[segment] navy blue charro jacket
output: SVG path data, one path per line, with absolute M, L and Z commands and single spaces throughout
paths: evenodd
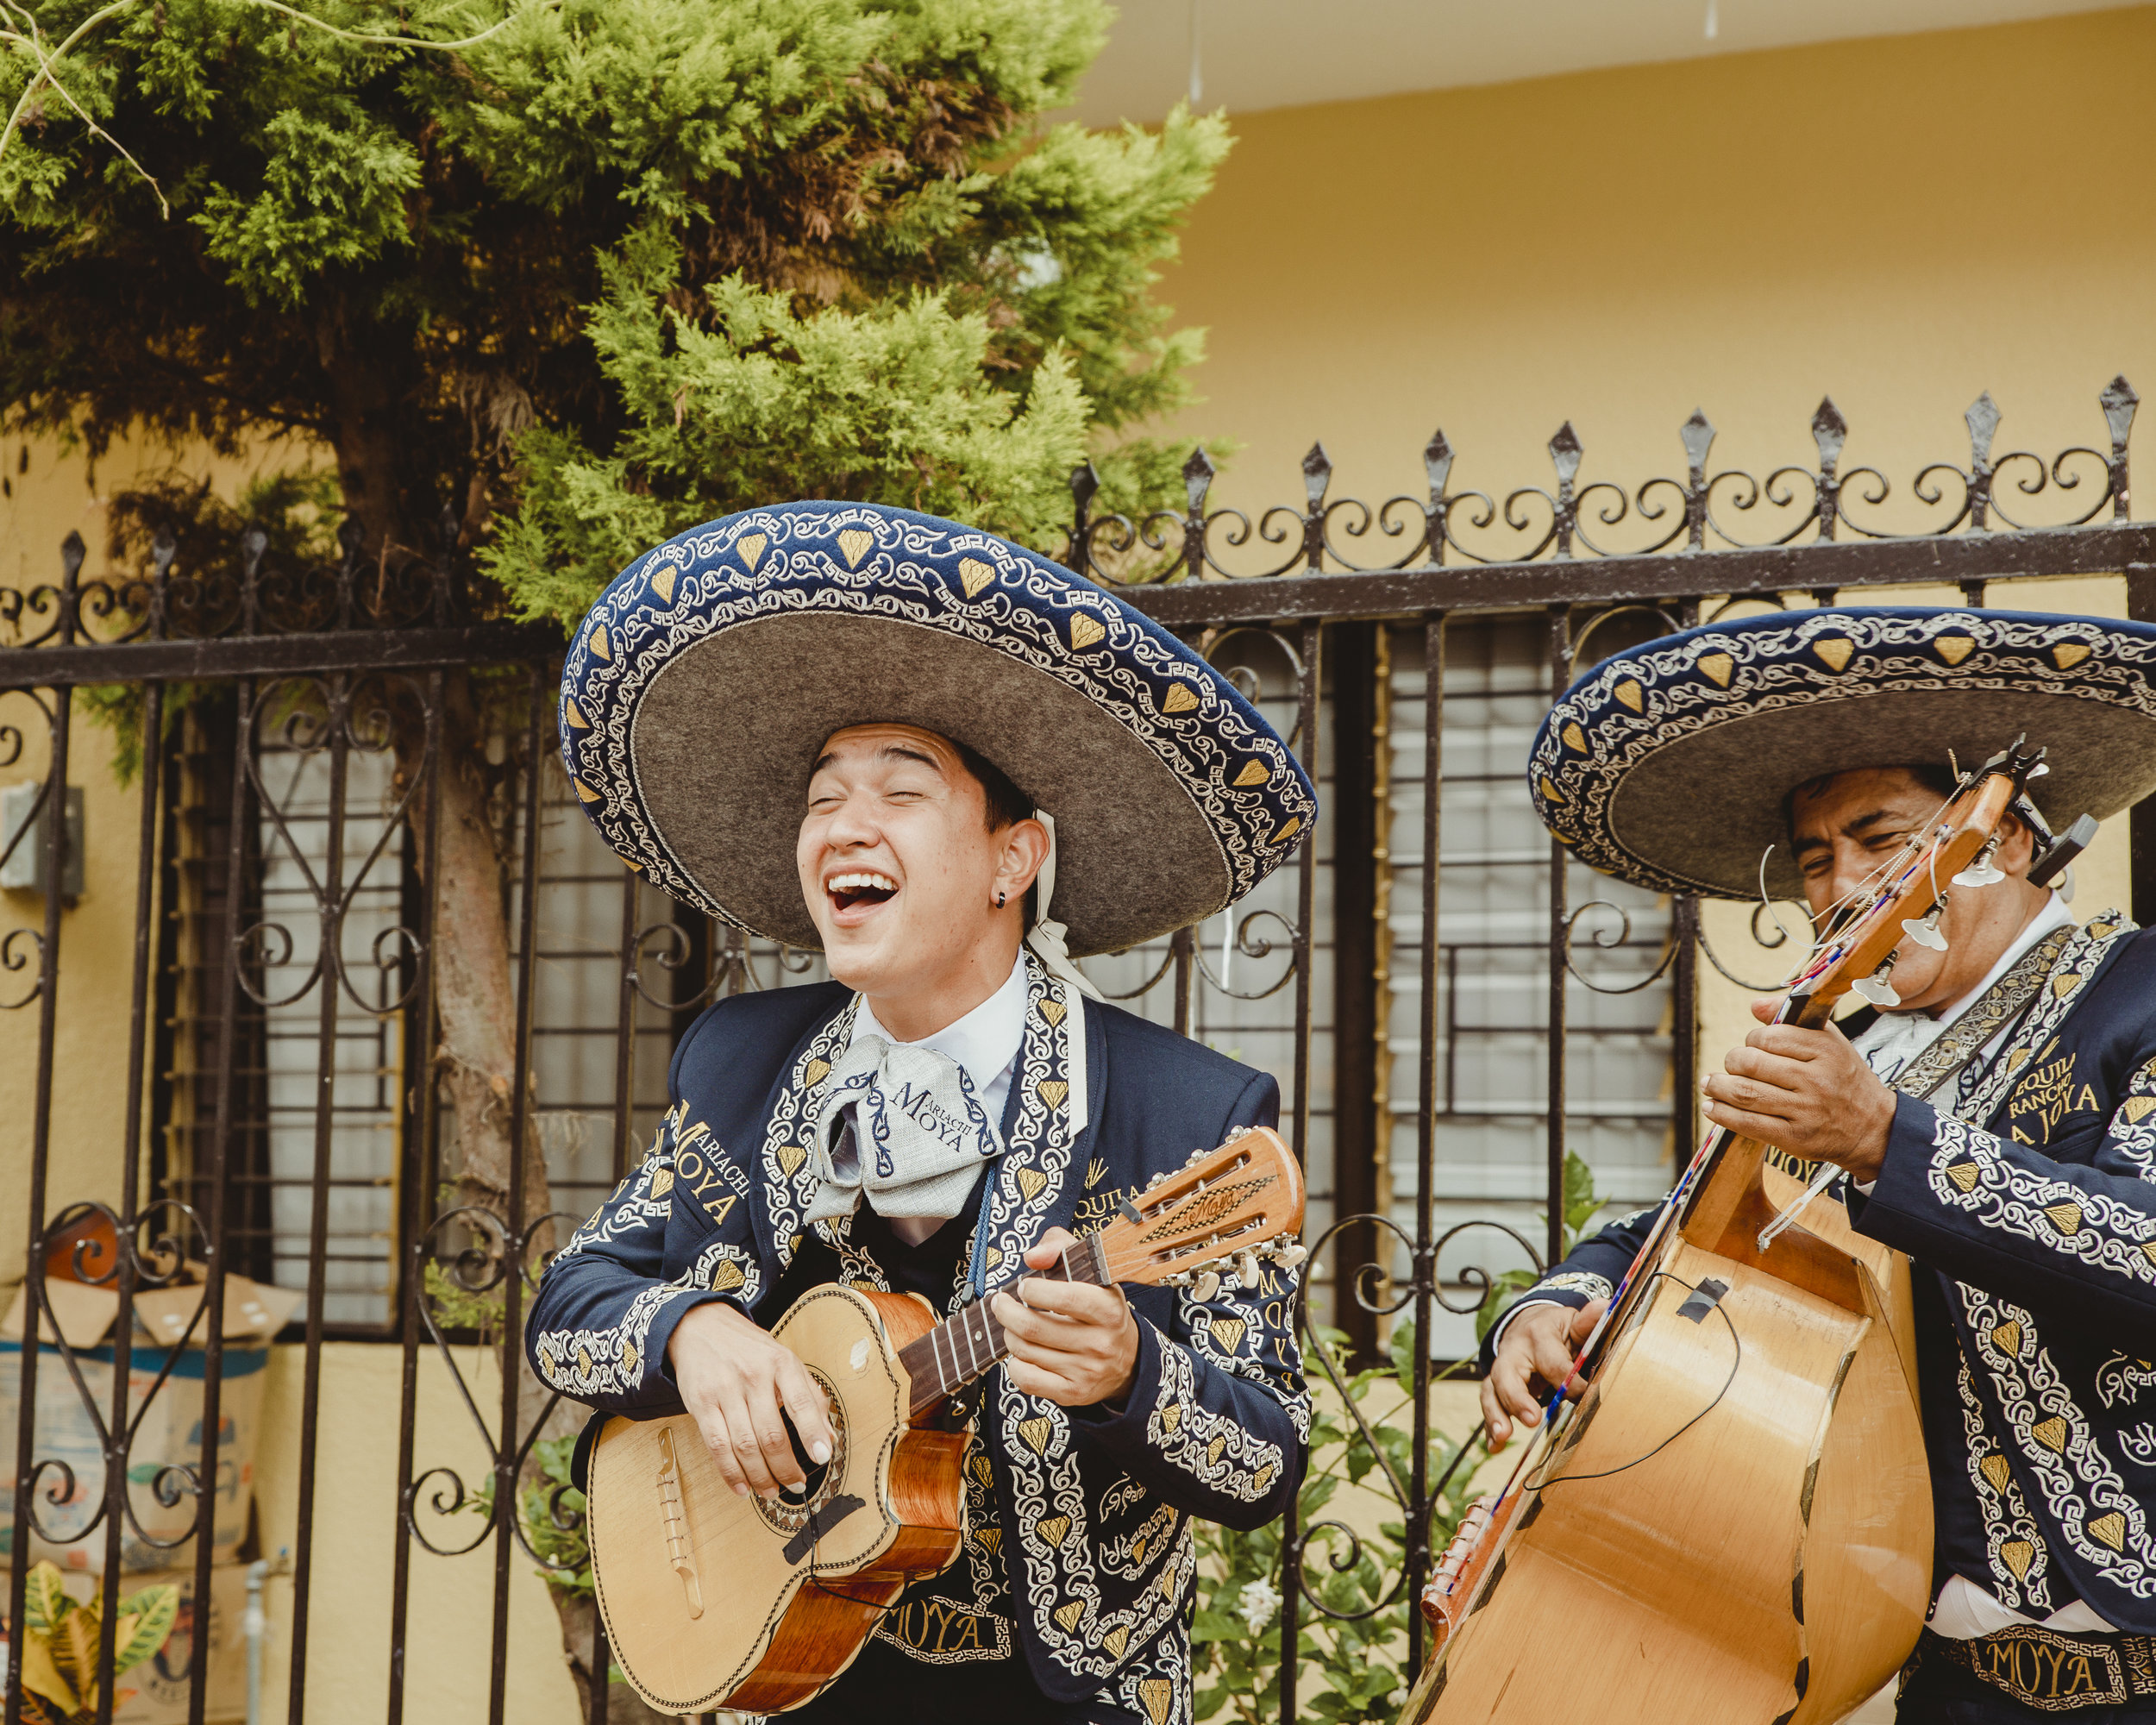
M 1292 1327 L 1294 1275 L 1268 1264 L 1258 1289 L 1240 1290 L 1232 1278 L 1203 1306 L 1181 1289 L 1126 1289 L 1140 1322 L 1137 1375 L 1121 1412 L 1063 1408 L 1016 1391 L 1000 1368 L 990 1375 L 965 1465 L 969 1534 L 958 1561 L 878 1631 L 928 1665 L 1024 1655 L 1041 1690 L 1059 1702 L 1101 1697 L 1158 1725 L 1190 1718 L 1189 1634 L 1195 1564 L 1190 1517 L 1254 1528 L 1282 1514 L 1303 1474 L 1309 1411 Z M 817 1234 L 836 1252 L 842 1281 L 887 1286 L 873 1258 L 849 1239 L 849 1220 L 806 1227 L 799 1220 L 814 1187 L 805 1149 L 814 1113 L 804 1101 L 845 1045 L 852 996 L 828 983 L 739 996 L 718 1002 L 698 1019 L 676 1051 L 668 1081 L 674 1104 L 647 1157 L 555 1259 L 545 1276 L 527 1328 L 529 1353 L 543 1382 L 603 1413 L 655 1419 L 683 1411 L 665 1359 L 672 1329 L 694 1304 L 727 1298 L 768 1327 L 780 1314 L 775 1291 L 794 1255 Z M 1082 1234 L 1103 1226 L 1121 1198 L 1243 1126 L 1273 1123 L 1279 1099 L 1274 1080 L 1128 1013 L 1089 1001 L 1083 1007 L 1089 1120 L 1067 1153 L 1034 1154 L 1023 1136 L 994 1167 L 1000 1189 L 983 1207 L 990 1271 L 1057 1224 Z M 1008 1143 L 1025 1093 L 1040 1088 L 1023 1051 L 1004 1127 Z M 1053 1000 L 1053 985 L 1033 966 L 1028 1013 Z
M 1901 1096 L 1883 1170 L 1869 1195 L 1845 1193 L 1856 1228 L 1912 1257 L 1921 1408 L 1935 1505 L 1935 1590 L 1950 1573 L 1964 1576 L 2012 1609 L 2040 1621 L 2078 1596 L 2119 1628 L 2156 1634 L 2156 932 L 2102 916 L 2068 938 L 2046 970 L 2029 1013 L 1961 1080 L 1952 1111 Z M 1608 1294 L 1645 1239 L 1651 1209 L 1601 1231 L 1521 1297 L 1578 1306 Z

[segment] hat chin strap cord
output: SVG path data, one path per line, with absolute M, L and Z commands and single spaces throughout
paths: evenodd
M 1026 936 L 1025 944 L 1031 948 L 1050 974 L 1057 976 L 1092 1000 L 1103 1000 L 1102 993 L 1080 971 L 1067 949 L 1067 925 L 1049 917 L 1055 888 L 1057 858 L 1057 839 L 1055 817 L 1037 809 L 1034 817 L 1045 828 L 1049 839 L 1049 852 L 1036 877 L 1041 915 Z

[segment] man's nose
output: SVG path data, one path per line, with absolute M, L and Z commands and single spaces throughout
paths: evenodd
M 835 847 L 848 848 L 874 844 L 880 839 L 881 834 L 862 799 L 849 797 L 843 800 L 833 814 L 825 830 L 825 843 Z

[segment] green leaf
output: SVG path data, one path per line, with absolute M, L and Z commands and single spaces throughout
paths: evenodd
M 167 1583 L 142 1590 L 121 1602 L 116 1625 L 115 1673 L 122 1672 L 152 1658 L 168 1640 L 176 1622 L 180 1603 L 180 1588 Z
M 61 1572 L 51 1561 L 41 1561 L 34 1565 L 26 1579 L 25 1622 L 31 1631 L 50 1636 L 53 1634 L 63 1618 L 69 1613 L 80 1608 L 65 1591 Z

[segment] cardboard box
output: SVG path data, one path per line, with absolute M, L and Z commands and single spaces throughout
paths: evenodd
M 51 1317 L 40 1323 L 41 1338 L 66 1337 L 97 1414 L 85 1407 L 58 1346 L 43 1339 L 38 1351 L 35 1462 L 63 1461 L 73 1471 L 72 1490 L 54 1503 L 52 1494 L 69 1483 L 59 1469 L 47 1468 L 39 1485 L 37 1515 L 49 1537 L 32 1534 L 31 1557 L 52 1560 L 65 1571 L 100 1571 L 105 1531 L 96 1521 L 106 1485 L 99 1424 L 110 1415 L 116 1351 L 107 1339 L 118 1312 L 115 1290 L 55 1279 L 47 1283 Z M 175 1358 L 156 1339 L 185 1337 L 197 1322 L 204 1289 L 191 1286 L 143 1292 L 136 1300 L 136 1343 L 128 1352 L 128 1419 L 136 1430 L 128 1460 L 129 1520 L 122 1532 L 122 1564 L 131 1572 L 183 1566 L 191 1556 L 196 1502 L 182 1484 L 172 1504 L 160 1502 L 159 1481 L 167 1466 L 199 1465 L 205 1354 L 198 1345 L 182 1349 Z M 303 1298 L 298 1290 L 267 1287 L 235 1276 L 228 1280 L 212 1560 L 222 1563 L 235 1555 L 248 1524 L 269 1341 Z M 14 1430 L 28 1300 L 24 1289 L 0 1327 L 0 1433 Z M 0 1554 L 10 1553 L 12 1529 L 0 1527 Z M 12 1477 L 12 1446 L 3 1471 Z

